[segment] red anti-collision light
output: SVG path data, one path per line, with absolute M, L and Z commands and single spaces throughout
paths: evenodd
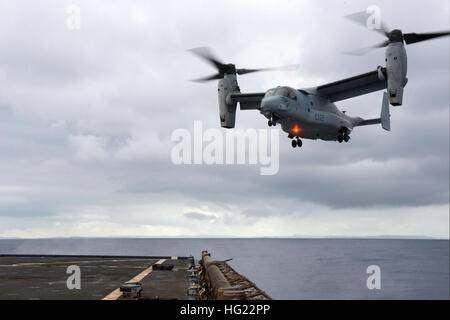
M 292 127 L 291 131 L 294 133 L 297 133 L 301 131 L 301 129 L 297 126 L 299 125 L 295 125 L 293 129 Z

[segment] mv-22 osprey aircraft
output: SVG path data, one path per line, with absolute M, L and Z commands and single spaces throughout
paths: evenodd
M 407 83 L 407 57 L 404 45 L 414 43 L 448 35 L 450 32 L 418 33 L 404 33 L 397 29 L 390 31 L 383 24 L 376 30 L 386 36 L 387 40 L 380 44 L 358 51 L 361 55 L 366 49 L 386 47 L 385 59 L 386 67 L 379 66 L 376 70 L 349 78 L 311 88 L 296 89 L 289 87 L 281 86 L 258 93 L 241 93 L 236 76 L 254 72 L 275 70 L 281 68 L 251 69 L 237 69 L 234 64 L 225 64 L 221 62 L 206 48 L 191 49 L 191 52 L 206 60 L 218 70 L 217 74 L 193 81 L 204 82 L 218 79 L 218 96 L 221 126 L 225 128 L 234 128 L 237 104 L 239 102 L 241 110 L 259 110 L 268 120 L 268 126 L 274 126 L 279 123 L 292 141 L 292 147 L 301 147 L 303 141 L 299 138 L 312 139 L 320 139 L 328 141 L 349 142 L 353 127 L 377 124 L 381 124 L 383 129 L 390 131 L 390 120 L 389 103 L 393 106 L 402 106 L 403 89 Z M 366 120 L 359 117 L 352 117 L 341 111 L 336 107 L 335 102 L 385 89 L 383 95 L 380 118 Z M 355 18 L 355 22 L 362 22 Z

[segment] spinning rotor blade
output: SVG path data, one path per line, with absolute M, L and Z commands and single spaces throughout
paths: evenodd
M 188 50 L 191 52 L 206 61 L 214 67 L 220 71 L 223 68 L 224 64 L 217 59 L 208 47 L 198 47 L 200 48 L 195 48 Z
M 353 51 L 346 53 L 353 55 L 362 55 L 376 48 L 387 47 L 389 43 L 398 42 L 403 42 L 408 45 L 414 43 L 432 39 L 435 38 L 450 35 L 450 32 L 446 31 L 441 32 L 421 33 L 402 33 L 402 31 L 397 29 L 389 31 L 385 24 L 380 21 L 379 24 L 379 28 L 372 29 L 382 34 L 389 39 L 384 42 L 376 45 Z M 376 16 L 373 16 L 364 11 L 344 16 L 352 21 L 369 28 L 371 22 L 376 22 L 375 20 L 370 21 L 370 19 L 376 19 Z
M 379 28 L 377 28 L 369 29 L 368 23 L 368 22 L 372 15 L 366 12 L 367 11 L 363 11 L 344 16 L 344 17 L 370 30 L 376 31 L 389 39 L 389 28 L 381 21 L 379 23 Z M 360 56 L 365 54 L 373 50 L 373 49 L 385 47 L 389 44 L 389 40 L 387 40 L 380 43 L 367 47 L 348 52 L 345 52 L 345 54 Z
M 236 72 L 239 76 L 240 75 L 257 72 L 274 71 L 285 71 L 292 70 L 298 68 L 299 65 L 285 65 L 287 66 L 282 66 L 269 68 L 251 69 L 247 69 L 243 68 L 241 69 L 237 69 Z
M 375 45 L 352 51 L 344 53 L 351 55 L 360 56 L 365 54 L 376 48 L 380 48 L 388 46 L 389 42 L 389 40 L 387 40 L 383 42 Z
M 418 34 L 416 33 L 407 33 L 403 34 L 403 37 L 406 44 L 410 44 L 414 43 L 428 40 L 439 37 L 450 35 L 450 32 L 446 31 L 442 32 L 422 33 Z
M 218 73 L 213 75 L 197 79 L 191 80 L 197 82 L 205 82 L 224 78 L 225 74 L 233 74 L 242 75 L 256 72 L 265 71 L 288 70 L 292 69 L 293 67 L 297 67 L 297 65 L 291 65 L 272 68 L 247 69 L 243 68 L 237 69 L 234 64 L 225 64 L 218 60 L 213 54 L 209 48 L 205 47 L 201 47 L 188 50 L 192 53 L 204 60 L 211 65 L 217 69 Z
M 367 11 L 363 11 L 344 16 L 344 17 L 366 28 L 369 28 L 367 23 L 372 15 L 366 12 Z M 383 35 L 388 36 L 389 32 L 389 28 L 382 22 L 380 20 L 380 23 L 379 28 L 370 29 L 376 31 L 383 34 Z
M 214 80 L 218 80 L 223 78 L 223 75 L 219 73 L 217 74 L 206 77 L 191 80 L 189 81 L 196 82 L 206 82 Z

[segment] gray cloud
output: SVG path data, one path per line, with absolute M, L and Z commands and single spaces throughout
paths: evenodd
M 173 1 L 150 5 L 146 2 L 96 4 L 79 0 L 82 16 L 81 31 L 70 31 L 65 27 L 66 9 L 71 0 L 38 4 L 3 3 L 0 17 L 0 38 L 5 45 L 0 52 L 0 235 L 33 228 L 49 235 L 71 221 L 69 233 L 77 235 L 82 225 L 95 235 L 106 233 L 107 224 L 126 226 L 129 233 L 155 232 L 153 228 L 143 229 L 142 225 L 158 226 L 169 233 L 196 234 L 195 222 L 215 216 L 213 233 L 242 232 L 249 223 L 257 234 L 268 232 L 259 224 L 274 218 L 286 229 L 313 216 L 318 227 L 347 211 L 346 224 L 355 219 L 353 213 L 376 208 L 380 213 L 380 226 L 394 214 L 393 225 L 411 223 L 405 215 L 392 213 L 407 208 L 445 208 L 449 202 L 449 39 L 442 39 L 408 46 L 409 82 L 405 90 L 404 106 L 392 109 L 392 132 L 386 133 L 378 127 L 356 128 L 349 144 L 305 140 L 302 150 L 293 150 L 283 133 L 280 139 L 280 171 L 276 176 L 263 177 L 256 166 L 176 166 L 170 162 L 171 132 L 177 128 L 191 129 L 195 120 L 202 120 L 205 128 L 217 128 L 219 124 L 215 82 L 202 85 L 186 81 L 214 71 L 187 53 L 187 49 L 204 45 L 211 45 L 224 60 L 247 68 L 297 63 L 301 66 L 294 72 L 250 75 L 238 78 L 243 91 L 260 91 L 279 84 L 308 87 L 373 70 L 384 62 L 384 50 L 377 50 L 363 57 L 346 56 L 342 52 L 380 42 L 380 36 L 341 18 L 348 13 L 360 11 L 372 3 L 327 1 L 318 3 L 286 2 L 267 3 L 234 1 L 205 6 L 204 2 L 186 3 Z M 448 27 L 448 1 L 438 1 L 426 8 L 419 2 L 397 2 L 379 1 L 383 18 L 392 26 L 411 32 L 440 30 Z M 378 115 L 382 96 L 379 92 L 337 103 L 350 114 L 370 118 Z M 237 126 L 241 128 L 266 128 L 266 121 L 256 111 L 238 111 Z M 449 233 L 440 229 L 437 211 L 422 235 Z M 363 220 L 350 233 L 368 233 Z M 96 223 L 105 227 L 85 227 Z
M 201 213 L 195 212 L 187 212 L 189 213 L 184 213 L 184 216 L 190 219 L 193 219 L 207 221 L 213 220 L 216 218 L 213 216 Z

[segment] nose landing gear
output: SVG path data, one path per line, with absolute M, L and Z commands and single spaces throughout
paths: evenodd
M 272 117 L 271 117 L 268 122 L 268 126 L 270 127 L 272 126 L 276 126 L 276 122 L 274 118 Z

